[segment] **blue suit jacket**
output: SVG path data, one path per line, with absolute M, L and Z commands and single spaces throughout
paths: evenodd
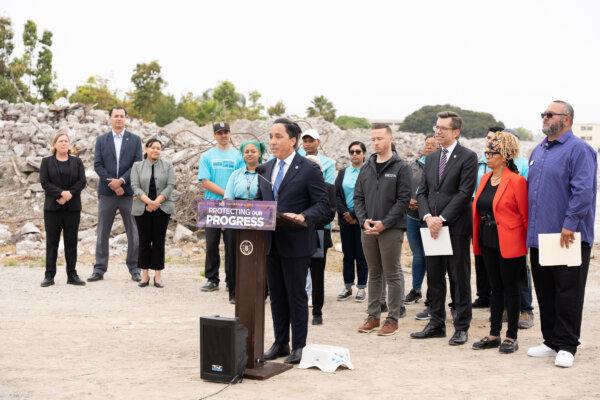
M 130 182 L 130 172 L 134 162 L 142 160 L 142 149 L 140 137 L 126 130 L 125 129 L 123 136 L 119 160 L 118 177 L 117 174 L 117 161 L 112 131 L 101 135 L 96 140 L 94 154 L 94 168 L 99 177 L 98 192 L 99 195 L 113 196 L 116 195 L 108 186 L 107 178 L 122 178 L 126 182 L 123 186 L 126 196 L 132 196 L 133 192 Z
M 301 156 L 296 154 L 279 188 L 277 203 L 277 213 L 289 212 L 304 214 L 308 226 L 296 228 L 279 227 L 273 232 L 269 232 L 267 243 L 267 254 L 270 254 L 272 246 L 276 246 L 278 253 L 283 257 L 291 258 L 302 257 L 311 257 L 317 249 L 318 240 L 316 226 L 324 224 L 330 213 L 327 189 L 319 166 L 313 162 Z M 259 185 L 256 199 L 274 201 L 274 198 L 270 182 L 273 169 L 277 159 L 273 159 L 264 164 L 264 173 L 260 174 L 266 179 L 259 179 Z

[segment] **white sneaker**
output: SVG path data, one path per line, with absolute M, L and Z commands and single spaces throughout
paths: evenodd
M 561 350 L 560 350 L 556 356 L 555 361 L 555 366 L 559 367 L 568 368 L 572 366 L 574 361 L 574 355 L 567 351 Z
M 537 346 L 529 348 L 527 352 L 527 355 L 531 357 L 555 357 L 558 353 L 544 344 L 542 344 Z

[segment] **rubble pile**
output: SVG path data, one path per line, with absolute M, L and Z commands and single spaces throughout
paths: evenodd
M 54 133 L 58 128 L 68 127 L 71 133 L 71 142 L 77 154 L 84 161 L 88 185 L 81 195 L 83 208 L 79 238 L 81 252 L 94 253 L 97 207 L 97 189 L 98 178 L 93 168 L 93 154 L 96 137 L 111 130 L 107 111 L 77 103 L 71 104 L 63 97 L 52 104 L 9 103 L 0 99 L 0 245 L 17 242 L 17 253 L 34 254 L 43 250 L 43 190 L 39 181 L 39 169 L 42 158 L 50 154 L 50 144 Z M 211 125 L 200 126 L 183 118 L 179 118 L 164 127 L 134 119 L 128 121 L 127 129 L 141 136 L 143 142 L 156 135 L 164 143 L 162 157 L 174 163 L 177 179 L 177 186 L 174 192 L 176 204 L 176 214 L 172 216 L 172 226 L 169 230 L 169 238 L 173 241 L 194 241 L 197 237 L 195 232 L 196 200 L 202 194 L 196 179 L 199 156 L 214 145 Z M 302 129 L 313 128 L 320 132 L 323 153 L 335 160 L 338 170 L 349 163 L 347 145 L 357 139 L 369 145 L 369 129 L 343 130 L 321 118 L 297 119 Z M 254 138 L 268 143 L 268 131 L 274 119 L 253 121 L 243 120 L 231 121 L 232 141 L 236 147 L 244 140 Z M 397 151 L 402 158 L 409 160 L 416 158 L 424 140 L 424 134 L 394 132 Z M 126 239 L 122 222 L 118 216 L 112 232 L 111 247 L 118 252 L 124 251 Z M 482 139 L 460 141 L 465 145 L 480 152 L 483 145 Z

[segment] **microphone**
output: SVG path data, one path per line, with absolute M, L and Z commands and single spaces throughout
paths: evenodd
M 269 180 L 260 174 L 262 174 L 266 173 L 266 166 L 265 166 L 261 164 L 256 167 L 256 171 L 259 177 L 269 184 L 272 192 L 273 190 L 273 185 L 270 180 Z

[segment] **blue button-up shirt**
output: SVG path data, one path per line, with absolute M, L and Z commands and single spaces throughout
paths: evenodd
M 529 208 L 529 221 L 527 237 L 527 246 L 538 248 L 538 233 L 560 233 L 563 228 L 576 232 L 581 232 L 581 241 L 589 244 L 593 244 L 597 180 L 597 155 L 595 150 L 581 139 L 575 136 L 572 131 L 568 131 L 556 140 L 548 143 L 547 137 L 538 145 L 534 149 L 530 157 L 528 182 Z
M 125 130 L 121 131 L 121 133 L 119 134 L 115 133 L 114 130 L 112 132 L 115 148 L 117 167 L 117 177 L 119 174 L 119 162 L 123 136 L 125 132 Z

